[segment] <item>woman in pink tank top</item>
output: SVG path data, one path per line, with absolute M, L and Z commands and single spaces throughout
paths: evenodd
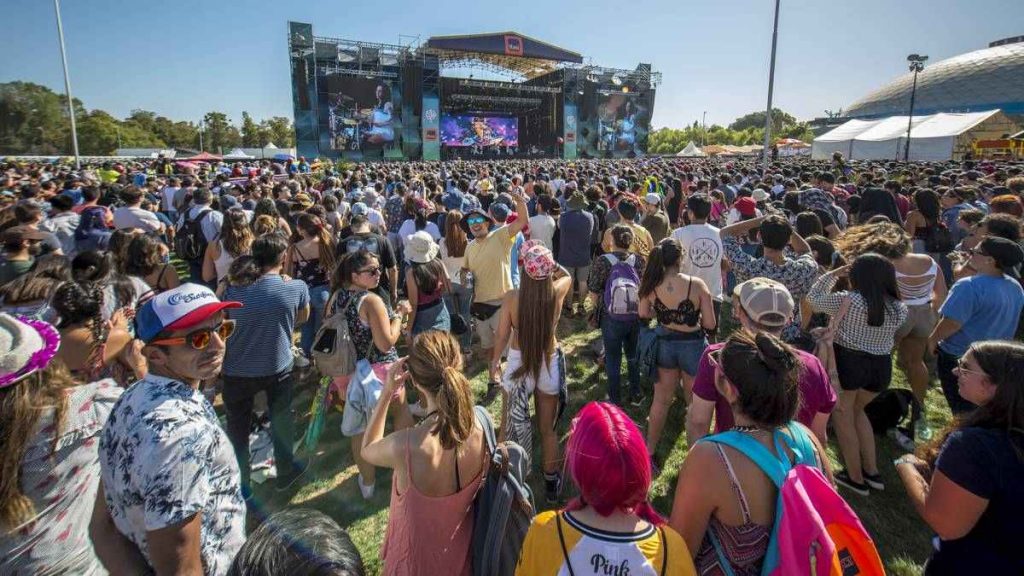
M 387 383 L 364 435 L 362 457 L 371 464 L 394 469 L 388 526 L 381 554 L 384 564 L 383 574 L 402 576 L 448 574 L 471 576 L 472 570 L 473 501 L 483 477 L 486 452 L 482 428 L 475 422 L 469 382 L 463 374 L 462 357 L 458 342 L 447 332 L 428 331 L 415 337 L 408 357 L 393 364 L 388 373 Z M 393 395 L 408 380 L 426 401 L 427 416 L 416 426 L 383 436 L 388 406 Z

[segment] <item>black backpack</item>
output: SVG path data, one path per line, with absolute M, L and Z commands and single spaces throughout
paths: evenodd
M 930 226 L 929 230 L 924 240 L 925 250 L 930 253 L 946 254 L 953 250 L 956 244 L 952 233 L 943 221 L 939 220 L 934 225 Z
M 865 413 L 869 420 L 875 434 L 883 434 L 890 429 L 894 428 L 904 423 L 909 430 L 913 430 L 913 424 L 920 412 L 917 402 L 910 390 L 894 388 L 890 388 L 882 392 L 865 407 Z
M 208 242 L 202 230 L 201 224 L 206 215 L 213 211 L 210 209 L 204 209 L 195 218 L 190 219 L 186 216 L 181 227 L 176 233 L 175 242 L 175 250 L 178 256 L 185 261 L 194 262 L 201 260 L 204 256 Z

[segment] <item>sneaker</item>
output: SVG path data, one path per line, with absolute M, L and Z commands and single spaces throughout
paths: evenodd
M 634 407 L 638 407 L 642 406 L 645 399 L 645 395 L 638 389 L 634 389 L 630 396 L 630 402 Z
M 862 473 L 865 482 L 869 488 L 878 491 L 884 491 L 885 488 L 881 474 L 876 474 L 872 475 L 865 472 Z
M 309 469 L 311 461 L 307 460 L 296 464 L 294 472 L 291 475 L 282 477 L 278 477 L 275 489 L 278 492 L 284 492 L 292 489 L 295 484 Z
M 842 471 L 835 474 L 835 479 L 836 483 L 862 496 L 867 496 L 871 493 L 867 484 L 854 482 L 846 471 Z
M 553 474 L 544 473 L 544 481 L 545 499 L 548 504 L 558 504 L 561 488 L 561 475 L 557 472 Z
M 302 350 L 293 346 L 294 366 L 298 368 L 305 368 L 310 366 L 310 362 L 306 357 L 302 351 Z
M 372 499 L 375 489 L 375 484 L 371 484 L 367 485 L 363 483 L 363 479 L 360 473 L 357 477 L 357 482 L 362 496 L 364 500 L 368 500 Z

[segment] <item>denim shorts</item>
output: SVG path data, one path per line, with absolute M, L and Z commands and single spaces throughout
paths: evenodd
M 657 364 L 658 368 L 681 370 L 691 376 L 696 375 L 700 358 L 708 343 L 704 335 L 703 331 L 699 330 L 691 333 L 676 332 L 659 326 L 656 331 L 659 337 L 658 342 Z

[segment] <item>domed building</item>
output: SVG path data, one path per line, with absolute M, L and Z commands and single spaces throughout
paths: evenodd
M 977 112 L 999 109 L 1011 117 L 1024 118 L 1024 36 L 994 42 L 987 48 L 960 55 L 928 65 L 918 74 L 914 116 L 944 112 Z M 887 85 L 854 102 L 842 114 L 843 118 L 869 119 L 908 114 L 914 73 L 908 72 Z

